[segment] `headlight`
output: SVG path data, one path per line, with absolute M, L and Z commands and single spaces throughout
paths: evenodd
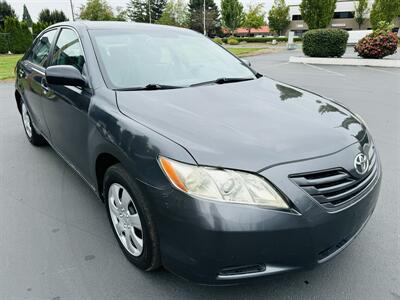
M 362 116 L 357 113 L 353 113 L 361 124 L 365 126 L 365 128 L 369 131 L 368 125 L 367 124 Z
M 219 169 L 208 167 L 201 167 L 182 163 L 160 156 L 159 161 L 164 172 L 173 185 L 180 190 L 191 195 L 224 202 L 239 203 L 261 205 L 282 209 L 287 209 L 288 205 L 271 185 L 262 177 L 249 173 L 223 169 Z

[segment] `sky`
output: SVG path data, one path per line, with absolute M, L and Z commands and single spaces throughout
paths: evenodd
M 6 0 L 14 9 L 19 17 L 22 17 L 23 5 L 26 5 L 31 16 L 34 22 L 35 22 L 40 11 L 44 8 L 48 8 L 51 10 L 57 9 L 63 11 L 69 19 L 72 19 L 71 11 L 70 7 L 69 0 Z M 245 7 L 253 3 L 263 2 L 266 12 L 270 9 L 273 3 L 273 0 L 240 0 Z M 126 7 L 127 0 L 107 0 L 110 5 L 114 8 L 119 7 Z M 74 8 L 75 13 L 79 12 L 79 7 L 84 4 L 87 0 L 72 0 Z M 300 0 L 286 0 L 286 4 L 296 4 L 300 2 Z M 218 6 L 220 1 L 221 0 L 215 0 Z

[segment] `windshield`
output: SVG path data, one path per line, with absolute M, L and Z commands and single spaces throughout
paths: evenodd
M 90 35 L 94 45 L 97 56 L 101 63 L 102 71 L 110 85 L 116 89 L 125 89 L 158 85 L 181 87 L 199 84 L 203 82 L 210 82 L 223 78 L 248 79 L 255 79 L 255 74 L 239 60 L 208 39 L 199 34 L 186 30 L 180 30 L 152 27 L 145 29 L 141 26 L 140 31 L 136 29 L 126 30 L 91 30 Z

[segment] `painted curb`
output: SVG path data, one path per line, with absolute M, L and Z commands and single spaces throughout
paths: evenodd
M 396 68 L 400 68 L 400 60 L 373 59 L 349 58 L 323 58 L 305 57 L 301 57 L 291 56 L 288 61 L 292 63 L 297 63 L 327 65 L 333 65 L 356 66 L 362 66 L 379 67 Z

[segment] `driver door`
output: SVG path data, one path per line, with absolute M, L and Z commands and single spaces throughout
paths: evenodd
M 88 111 L 91 98 L 91 90 L 87 87 L 82 88 L 73 86 L 55 85 L 50 85 L 44 81 L 45 90 L 43 98 L 43 111 L 50 131 L 52 144 L 61 155 L 71 164 L 75 167 L 84 178 L 89 178 L 88 155 Z M 52 56 L 49 61 L 49 66 L 54 65 L 71 65 L 78 69 L 81 73 L 85 74 L 85 62 L 84 53 L 80 42 L 79 37 L 75 31 L 69 28 L 62 28 L 59 34 L 55 44 Z

